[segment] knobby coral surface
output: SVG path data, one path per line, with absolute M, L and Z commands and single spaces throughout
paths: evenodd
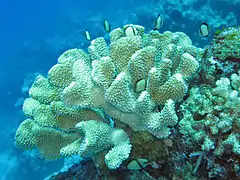
M 117 169 L 124 160 L 128 159 L 133 148 L 129 136 L 129 130 L 146 132 L 157 139 L 167 138 L 171 133 L 171 128 L 179 121 L 175 109 L 175 102 L 181 102 L 187 91 L 189 82 L 198 69 L 202 50 L 193 46 L 191 41 L 187 35 L 181 32 L 174 32 L 167 31 L 161 34 L 157 31 L 144 32 L 144 27 L 130 24 L 120 28 L 114 29 L 110 34 L 110 41 L 108 45 L 102 36 L 92 40 L 87 52 L 80 49 L 71 49 L 63 53 L 58 59 L 58 63 L 49 70 L 47 78 L 39 74 L 29 91 L 29 97 L 24 101 L 23 110 L 28 118 L 22 122 L 16 133 L 16 142 L 18 146 L 27 149 L 37 148 L 43 157 L 50 159 L 54 159 L 75 154 L 96 156 L 99 152 L 105 152 L 105 163 L 109 169 Z M 119 122 L 125 125 L 118 127 Z

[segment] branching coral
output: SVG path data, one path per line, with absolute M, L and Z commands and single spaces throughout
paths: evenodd
M 162 34 L 156 31 L 152 31 L 148 34 L 144 34 L 144 27 L 132 24 L 113 30 L 110 34 L 110 45 L 101 37 L 93 40 L 88 49 L 88 53 L 78 49 L 71 49 L 62 54 L 58 59 L 58 63 L 49 70 L 48 77 L 38 76 L 29 91 L 30 98 L 26 99 L 23 108 L 25 114 L 31 118 L 22 122 L 16 134 L 16 142 L 21 147 L 38 148 L 43 156 L 54 158 L 76 154 L 82 155 L 89 154 L 93 155 L 106 150 L 105 162 L 109 169 L 117 169 L 129 156 L 132 148 L 128 134 L 123 129 L 116 127 L 111 127 L 105 118 L 104 113 L 113 118 L 114 121 L 119 121 L 127 126 L 126 130 L 145 131 L 161 139 L 168 137 L 171 133 L 171 128 L 179 121 L 175 111 L 175 103 L 181 101 L 188 89 L 188 82 L 198 69 L 202 49 L 194 47 L 186 34 L 178 32 L 174 33 L 168 31 Z

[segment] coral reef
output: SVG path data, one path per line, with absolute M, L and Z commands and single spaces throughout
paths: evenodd
M 175 103 L 180 103 L 187 92 L 189 82 L 199 68 L 199 62 L 203 50 L 194 46 L 188 36 L 180 32 L 173 33 L 168 31 L 162 34 L 157 31 L 152 31 L 148 34 L 144 33 L 144 27 L 137 25 L 130 24 L 120 28 L 115 29 L 110 33 L 111 41 L 109 46 L 102 37 L 92 40 L 87 53 L 79 49 L 71 49 L 63 53 L 58 59 L 58 63 L 49 70 L 47 78 L 39 74 L 29 90 L 29 97 L 24 101 L 23 111 L 29 118 L 22 122 L 16 133 L 16 142 L 18 146 L 27 149 L 37 148 L 44 158 L 53 159 L 78 154 L 82 156 L 92 155 L 97 157 L 98 153 L 105 152 L 105 163 L 109 169 L 118 169 L 124 160 L 129 158 L 132 149 L 134 149 L 131 144 L 138 144 L 136 138 L 130 139 L 139 131 L 149 133 L 152 143 L 165 139 L 171 134 L 171 129 L 179 122 L 175 109 Z M 153 160 L 152 154 L 144 158 Z M 135 157 L 139 154 L 135 151 Z
M 189 37 L 185 33 L 167 31 L 163 33 L 156 31 L 144 32 L 144 27 L 137 25 L 129 24 L 121 28 L 117 28 L 110 32 L 110 40 L 109 44 L 101 37 L 92 40 L 86 52 L 79 49 L 71 49 L 63 53 L 58 59 L 58 63 L 49 70 L 47 78 L 39 74 L 29 91 L 29 98 L 25 99 L 23 106 L 23 112 L 28 118 L 22 122 L 16 133 L 16 144 L 25 149 L 32 149 L 37 148 L 42 156 L 47 159 L 55 159 L 77 155 L 84 157 L 92 157 L 100 176 L 116 179 L 121 177 L 151 179 L 226 179 L 231 176 L 235 179 L 240 177 L 240 142 L 239 130 L 240 126 L 240 70 L 239 63 L 227 58 L 223 60 L 224 52 L 220 57 L 216 56 L 216 48 L 221 42 L 215 39 L 205 50 L 193 46 Z M 234 42 L 231 38 L 223 40 L 226 44 Z M 73 173 L 76 166 L 65 174 Z M 230 56 L 228 50 L 226 56 Z
M 183 117 L 179 123 L 179 130 L 185 151 L 189 153 L 189 157 L 192 159 L 197 156 L 196 164 L 193 172 L 196 174 L 202 175 L 203 171 L 200 167 L 207 169 L 207 173 L 205 176 L 209 178 L 226 179 L 230 178 L 235 179 L 240 178 L 240 170 L 239 172 L 240 163 L 239 159 L 240 153 L 240 138 L 239 134 L 240 106 L 240 98 L 239 94 L 240 78 L 239 74 L 240 70 L 237 53 L 239 44 L 235 38 L 238 36 L 238 27 L 233 27 L 218 31 L 216 36 L 210 46 L 206 48 L 202 61 L 203 61 L 198 81 L 192 87 L 189 92 L 188 98 L 179 106 Z M 237 51 L 228 48 L 228 45 L 236 46 Z M 236 61 L 232 62 L 234 57 Z
M 196 156 L 204 156 L 207 161 L 208 171 L 209 177 L 220 178 L 222 177 L 239 176 L 239 169 L 232 169 L 232 165 L 227 165 L 230 161 L 234 166 L 239 167 L 240 145 L 239 141 L 240 141 L 239 131 L 240 127 L 240 114 L 239 79 L 240 76 L 233 74 L 230 81 L 228 78 L 222 78 L 216 81 L 215 88 L 208 85 L 202 85 L 199 87 L 196 86 L 191 89 L 189 97 L 181 106 L 181 110 L 185 116 L 179 123 L 179 129 L 186 144 L 185 148 L 189 151 L 198 152 L 191 155 L 191 157 Z M 201 160 L 198 160 L 195 172 L 196 173 Z
M 223 28 L 216 31 L 210 45 L 205 48 L 205 51 L 203 55 L 201 69 L 201 74 L 200 72 L 201 79 L 198 79 L 199 83 L 209 84 L 213 86 L 214 86 L 215 82 L 221 78 L 222 77 L 226 77 L 230 79 L 230 77 L 232 74 L 237 72 L 240 66 L 240 49 L 239 51 L 240 44 L 238 40 L 240 36 L 239 29 L 238 25 L 237 27 L 233 27 Z
M 236 61 L 240 62 L 240 52 L 239 47 L 240 49 L 240 44 L 238 41 L 238 40 L 240 37 L 240 32 L 239 34 L 240 27 L 227 27 L 229 28 L 224 28 L 220 30 L 216 31 L 212 42 L 211 45 L 211 49 L 213 53 L 214 58 L 218 59 L 222 61 L 228 61 L 226 60 Z

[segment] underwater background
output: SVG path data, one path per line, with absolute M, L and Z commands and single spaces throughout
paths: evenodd
M 22 105 L 25 98 L 28 97 L 28 91 L 31 85 L 38 74 L 46 75 L 50 67 L 56 64 L 58 57 L 67 50 L 73 48 L 81 48 L 86 50 L 90 42 L 83 36 L 85 29 L 89 32 L 93 38 L 102 36 L 109 40 L 109 36 L 103 28 L 103 21 L 107 20 L 113 29 L 120 27 L 126 24 L 137 24 L 145 27 L 145 32 L 152 30 L 157 16 L 160 14 L 163 19 L 163 25 L 159 30 L 161 33 L 168 30 L 173 32 L 180 31 L 189 36 L 195 46 L 203 48 L 211 43 L 214 32 L 218 29 L 239 25 L 240 17 L 240 1 L 214 0 L 170 0 L 166 1 L 158 0 L 131 0 L 113 1 L 101 0 L 97 1 L 91 0 L 86 1 L 72 0 L 67 1 L 55 0 L 48 1 L 44 0 L 40 1 L 20 0 L 22 1 L 10 0 L 0 0 L 0 55 L 1 59 L 0 74 L 0 90 L 1 94 L 0 105 L 0 180 L 32 180 L 30 179 L 40 180 L 57 171 L 63 167 L 64 160 L 47 161 L 38 157 L 36 150 L 24 151 L 16 147 L 15 142 L 15 133 L 19 125 L 24 119 L 24 115 L 22 111 Z M 210 35 L 204 38 L 199 32 L 200 25 L 204 22 L 208 24 L 210 28 Z

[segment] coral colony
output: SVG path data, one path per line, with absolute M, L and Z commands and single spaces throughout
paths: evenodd
M 172 32 L 168 31 L 161 33 L 155 30 L 145 33 L 142 26 L 129 24 L 111 31 L 109 45 L 102 36 L 92 40 L 87 53 L 80 49 L 69 49 L 58 58 L 58 62 L 49 71 L 47 77 L 39 75 L 29 90 L 29 98 L 25 99 L 23 111 L 28 118 L 22 122 L 16 133 L 16 144 L 20 147 L 26 149 L 38 149 L 42 157 L 52 160 L 77 154 L 83 157 L 90 156 L 94 158 L 97 165 L 100 169 L 110 171 L 118 169 L 124 166 L 133 171 L 136 164 L 132 160 L 137 159 L 139 164 L 143 162 L 161 171 L 162 166 L 168 164 L 170 176 L 178 179 L 184 177 L 190 178 L 196 176 L 204 168 L 206 169 L 203 176 L 214 177 L 218 178 L 232 176 L 240 178 L 240 133 L 240 97 L 239 44 L 235 40 L 239 32 L 235 28 L 223 30 L 216 35 L 210 47 L 205 50 L 195 47 L 188 36 L 181 32 Z M 227 71 L 226 64 L 233 69 Z M 232 44 L 231 47 L 235 52 L 228 48 L 228 44 Z M 237 47 L 233 47 L 235 42 Z

